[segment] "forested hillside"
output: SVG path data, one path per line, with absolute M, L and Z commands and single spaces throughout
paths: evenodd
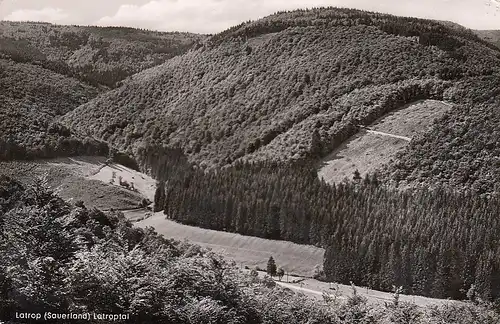
M 464 299 L 469 288 L 474 284 L 476 295 L 493 300 L 500 297 L 500 252 L 496 243 L 499 239 L 498 198 L 483 198 L 472 193 L 460 194 L 444 188 L 397 191 L 382 184 L 376 174 L 348 183 L 330 186 L 318 179 L 313 168 L 306 164 L 240 164 L 218 171 L 206 172 L 190 167 L 177 150 L 159 154 L 172 157 L 160 172 L 164 175 L 155 197 L 156 210 L 164 210 L 166 217 L 186 224 L 268 238 L 326 247 L 324 269 L 328 279 L 348 284 L 351 281 L 374 289 L 390 291 L 393 285 L 403 286 L 405 293 L 444 298 Z
M 500 77 L 497 73 L 490 76 L 462 80 L 447 93 L 450 101 L 461 103 L 453 110 L 443 116 L 429 132 L 413 140 L 405 151 L 401 152 L 396 161 L 384 168 L 384 178 L 398 184 L 419 183 L 432 186 L 438 184 L 450 186 L 457 190 L 471 190 L 480 194 L 499 194 L 500 188 L 497 180 L 500 175 L 499 149 L 500 145 Z
M 34 24 L 1 23 L 15 31 L 3 32 L 0 65 L 1 98 L 0 159 L 16 159 L 81 154 L 106 154 L 119 149 L 135 157 L 128 162 L 159 180 L 154 207 L 173 220 L 202 227 L 325 247 L 325 278 L 388 291 L 399 285 L 408 293 L 445 298 L 492 300 L 500 298 L 499 199 L 500 156 L 500 49 L 467 29 L 435 21 L 393 16 L 347 9 L 323 8 L 279 13 L 257 21 L 244 23 L 207 39 L 195 35 L 154 33 L 120 28 L 81 28 Z M 15 250 L 5 239 L 0 246 L 11 258 L 25 258 L 14 274 L 0 264 L 0 276 L 7 307 L 47 307 L 36 300 L 47 300 L 61 309 L 86 309 L 118 313 L 131 312 L 147 321 L 245 323 L 302 323 L 312 315 L 312 323 L 348 323 L 371 317 L 371 323 L 431 323 L 498 323 L 498 317 L 482 308 L 437 309 L 426 312 L 411 308 L 377 311 L 355 303 L 342 308 L 323 308 L 295 299 L 264 287 L 269 281 L 261 282 L 236 274 L 234 268 L 217 257 L 130 227 L 119 215 L 70 206 L 40 188 L 40 196 L 4 178 L 8 191 L 0 191 L 5 213 L 0 213 L 0 224 L 10 236 L 24 225 L 34 232 L 35 244 Z M 443 100 L 454 107 L 435 123 L 430 131 L 413 137 L 406 149 L 380 171 L 361 180 L 355 173 L 352 181 L 331 186 L 318 179 L 314 165 L 360 129 L 397 108 L 421 99 Z M 37 232 L 41 221 L 44 229 L 56 228 L 53 241 Z M 40 282 L 50 279 L 56 289 L 46 290 Z M 126 277 L 128 286 L 120 291 L 115 284 Z M 113 270 L 105 278 L 100 275 L 105 266 Z M 404 312 L 406 320 L 391 317 Z M 33 250 L 29 258 L 18 254 Z M 25 28 L 29 37 L 18 37 Z M 45 245 L 54 250 L 38 252 Z M 135 71 L 157 65 L 131 76 Z M 38 217 L 44 212 L 55 217 Z M 48 269 L 60 269 L 49 276 Z M 39 271 L 27 277 L 22 273 Z
M 96 88 L 76 79 L 55 73 L 42 67 L 26 63 L 19 63 L 5 59 L 0 59 L 0 160 L 39 158 L 85 154 L 107 154 L 107 145 L 98 143 L 93 139 L 76 136 L 66 127 L 55 122 L 55 118 L 64 114 L 95 97 L 98 92 Z
M 171 323 L 180 324 L 231 323 L 235 324 L 284 323 L 296 324 L 311 323 L 324 324 L 385 323 L 408 323 L 408 319 L 417 324 L 439 323 L 470 324 L 496 324 L 500 319 L 491 305 L 479 301 L 471 293 L 471 302 L 467 304 L 454 304 L 424 308 L 398 301 L 397 296 L 384 307 L 368 305 L 365 299 L 355 293 L 344 302 L 329 297 L 325 306 L 277 286 L 271 278 L 260 279 L 254 274 L 243 274 L 236 266 L 213 253 L 191 245 L 161 237 L 150 228 L 145 230 L 133 227 L 119 212 L 104 213 L 96 209 L 91 210 L 80 204 L 70 205 L 59 198 L 39 181 L 32 187 L 26 188 L 9 178 L 0 175 L 0 313 L 1 320 L 14 320 L 18 323 L 50 322 L 55 323 L 100 323 L 104 322 L 127 323 Z M 40 314 L 40 321 L 18 318 L 26 314 Z M 122 315 L 119 319 L 97 319 L 103 314 Z M 62 318 L 74 314 L 77 318 Z M 43 321 L 43 316 L 48 313 L 49 317 Z M 82 318 L 87 313 L 90 318 Z
M 434 99 L 455 102 L 459 108 L 450 113 L 450 121 L 459 120 L 464 111 L 475 110 L 477 124 L 487 120 L 487 107 L 474 104 L 473 98 L 478 95 L 484 96 L 483 81 L 496 82 L 500 68 L 500 50 L 465 28 L 453 28 L 435 21 L 405 18 L 345 9 L 328 8 L 280 13 L 254 22 L 245 23 L 211 37 L 203 47 L 173 59 L 158 67 L 139 73 L 121 87 L 103 95 L 71 112 L 62 119 L 63 123 L 80 134 L 95 136 L 121 149 L 136 154 L 141 146 L 156 145 L 182 148 L 190 160 L 204 167 L 224 166 L 237 161 L 284 161 L 317 158 L 326 155 L 357 131 L 358 124 L 368 124 L 390 111 L 417 99 Z M 495 167 L 478 157 L 484 150 L 465 138 L 471 150 L 467 153 L 476 164 L 487 169 Z M 399 173 L 421 172 L 420 165 L 402 163 L 410 169 Z M 444 131 L 449 128 L 450 122 L 442 120 L 437 129 Z M 405 174 L 393 176 L 398 182 Z
M 162 63 L 174 56 L 186 52 L 196 43 L 203 40 L 204 36 L 185 33 L 165 33 L 125 28 L 113 28 L 52 25 L 46 23 L 0 21 L 0 160 L 55 157 L 60 156 L 107 154 L 107 148 L 89 137 L 76 135 L 65 127 L 57 123 L 56 119 L 113 87 L 127 77 L 142 70 Z
M 186 52 L 195 44 L 203 40 L 205 36 L 186 33 L 166 33 L 121 27 L 96 27 L 53 25 L 48 23 L 0 21 L 0 57 L 9 58 L 17 62 L 33 63 L 60 74 L 74 77 L 95 86 L 115 87 L 117 83 L 129 76 L 145 69 L 162 63 L 172 57 Z

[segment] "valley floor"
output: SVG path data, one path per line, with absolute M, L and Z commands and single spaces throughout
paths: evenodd
M 152 215 L 151 217 L 135 223 L 136 226 L 145 227 L 151 226 L 159 233 L 167 237 L 182 240 L 186 239 L 193 243 L 211 249 L 215 252 L 222 254 L 225 258 L 234 260 L 241 268 L 246 266 L 250 268 L 258 267 L 262 269 L 266 268 L 267 261 L 271 255 L 276 261 L 277 265 L 290 273 L 305 276 L 312 276 L 315 265 L 323 265 L 324 249 L 313 246 L 301 245 L 289 242 L 268 240 L 260 238 L 219 231 L 209 230 L 191 226 L 183 225 L 167 219 L 162 212 Z M 144 218 L 144 211 L 130 211 L 125 213 L 126 217 L 133 220 Z
M 316 264 L 322 265 L 324 250 L 316 247 L 296 244 L 283 241 L 276 241 L 230 233 L 210 230 L 179 224 L 173 221 L 166 219 L 164 213 L 156 213 L 151 217 L 134 224 L 141 227 L 154 227 L 157 232 L 167 237 L 181 240 L 185 239 L 192 243 L 197 244 L 221 254 L 227 259 L 233 260 L 245 271 L 244 267 L 265 269 L 269 256 L 273 256 L 278 266 L 283 268 L 289 275 L 285 275 L 280 282 L 275 278 L 277 284 L 316 299 L 323 300 L 323 292 L 342 301 L 353 294 L 352 286 L 319 281 L 311 278 Z M 367 298 L 369 303 L 376 304 L 390 303 L 393 299 L 393 294 L 374 290 L 363 287 L 357 287 L 357 294 Z M 401 295 L 399 300 L 413 303 L 419 306 L 425 306 L 436 304 L 452 303 L 453 301 L 436 299 L 419 296 Z M 125 212 L 128 218 L 144 217 L 144 212 L 138 211 Z M 265 272 L 259 271 L 259 276 L 264 276 Z

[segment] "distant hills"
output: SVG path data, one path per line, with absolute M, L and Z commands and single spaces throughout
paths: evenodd
M 69 129 L 54 123 L 55 119 L 114 87 L 125 78 L 144 69 L 160 64 L 174 56 L 186 52 L 197 42 L 203 40 L 205 36 L 183 33 L 164 33 L 125 28 L 106 28 L 96 27 L 62 26 L 43 23 L 23 23 L 0 21 L 0 105 L 0 159 L 48 157 L 87 154 L 106 153 L 104 146 L 89 138 L 85 139 L 74 134 Z
M 483 39 L 492 43 L 498 47 L 500 48 L 500 30 L 478 30 L 474 31 L 477 35 Z
M 133 74 L 150 67 L 163 63 L 171 57 L 184 53 L 194 44 L 203 40 L 204 36 L 187 33 L 167 33 L 120 27 L 94 27 L 54 25 L 46 23 L 0 21 L 0 57 L 9 58 L 14 61 L 37 64 L 61 74 L 72 76 L 87 82 L 95 86 L 102 85 L 109 87 L 115 87 L 116 83 Z

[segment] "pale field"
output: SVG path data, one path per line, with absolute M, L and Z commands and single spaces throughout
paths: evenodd
M 268 240 L 260 238 L 219 231 L 209 230 L 191 226 L 180 224 L 166 218 L 162 212 L 159 212 L 146 219 L 135 223 L 136 226 L 143 227 L 153 227 L 158 233 L 162 234 L 166 237 L 181 240 L 185 239 L 192 243 L 209 248 L 227 258 L 236 262 L 238 266 L 253 268 L 258 267 L 265 270 L 270 255 L 275 259 L 278 266 L 291 273 L 304 276 L 312 276 L 315 265 L 323 265 L 324 249 L 313 246 L 297 244 L 285 241 L 278 241 Z M 144 218 L 145 212 L 141 211 L 130 211 L 125 213 L 126 217 L 130 219 L 137 219 Z
M 119 186 L 119 177 L 122 177 L 122 180 L 134 185 L 134 188 L 144 197 L 150 200 L 150 201 L 154 201 L 154 197 L 156 188 L 156 181 L 152 178 L 145 174 L 117 164 L 111 164 L 108 166 L 103 165 L 99 168 L 98 172 L 91 175 L 90 174 L 88 178 L 92 180 L 96 180 L 101 181 L 105 183 L 110 183 L 114 172 L 115 178 L 113 185 L 115 186 Z
M 11 176 L 26 184 L 30 184 L 37 178 L 45 178 L 48 185 L 53 189 L 64 199 L 68 201 L 82 200 L 87 207 L 94 207 L 106 210 L 110 209 L 123 210 L 137 208 L 142 199 L 154 197 L 154 191 L 155 181 L 148 177 L 135 171 L 113 163 L 109 167 L 105 165 L 106 157 L 73 157 L 31 161 L 0 162 L 0 174 Z M 135 193 L 118 185 L 118 176 L 122 176 L 129 183 L 134 182 L 134 186 L 138 189 Z M 116 179 L 113 185 L 110 182 L 114 170 L 116 174 Z
M 336 183 L 341 182 L 345 179 L 352 179 L 355 170 L 359 171 L 362 177 L 368 173 L 372 173 L 396 157 L 397 153 L 405 148 L 409 142 L 406 137 L 410 139 L 416 135 L 424 132 L 430 128 L 436 119 L 450 109 L 451 105 L 444 102 L 432 100 L 424 100 L 410 104 L 388 114 L 373 123 L 370 127 L 375 133 L 362 129 L 321 161 L 318 167 L 318 176 L 329 183 Z M 392 134 L 402 138 L 397 138 L 386 135 L 380 133 Z

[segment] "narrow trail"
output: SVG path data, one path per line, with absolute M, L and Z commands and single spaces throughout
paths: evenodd
M 367 127 L 361 126 L 362 129 L 366 130 L 367 133 L 377 134 L 378 135 L 390 137 L 404 140 L 409 142 L 410 140 L 411 142 L 411 138 L 403 136 L 397 135 L 392 134 L 378 131 L 373 130 Z
M 290 283 L 282 282 L 275 280 L 275 283 L 285 288 L 288 288 L 292 290 L 301 292 L 308 293 L 322 297 L 324 293 L 325 294 L 330 295 L 329 296 L 339 300 L 345 300 L 349 298 L 344 288 L 341 290 L 340 294 L 332 294 L 325 290 L 321 291 L 302 287 Z M 406 302 L 410 302 L 414 304 L 418 307 L 423 309 L 429 305 L 446 303 L 447 304 L 460 303 L 459 301 L 449 300 L 438 300 L 429 299 L 429 302 L 423 302 L 428 298 L 420 296 L 404 295 L 400 295 L 400 300 Z M 368 299 L 372 303 L 391 303 L 395 300 L 391 293 L 382 293 L 378 291 L 372 290 L 364 292 L 364 287 L 358 287 L 358 294 Z
M 288 288 L 292 290 L 301 291 L 317 295 L 322 296 L 323 294 L 323 292 L 306 288 L 296 286 L 296 285 L 278 281 L 275 281 L 275 283 L 283 287 Z M 348 297 L 342 296 L 338 296 L 336 298 L 341 299 L 345 299 Z M 332 296 L 334 295 L 328 294 Z

